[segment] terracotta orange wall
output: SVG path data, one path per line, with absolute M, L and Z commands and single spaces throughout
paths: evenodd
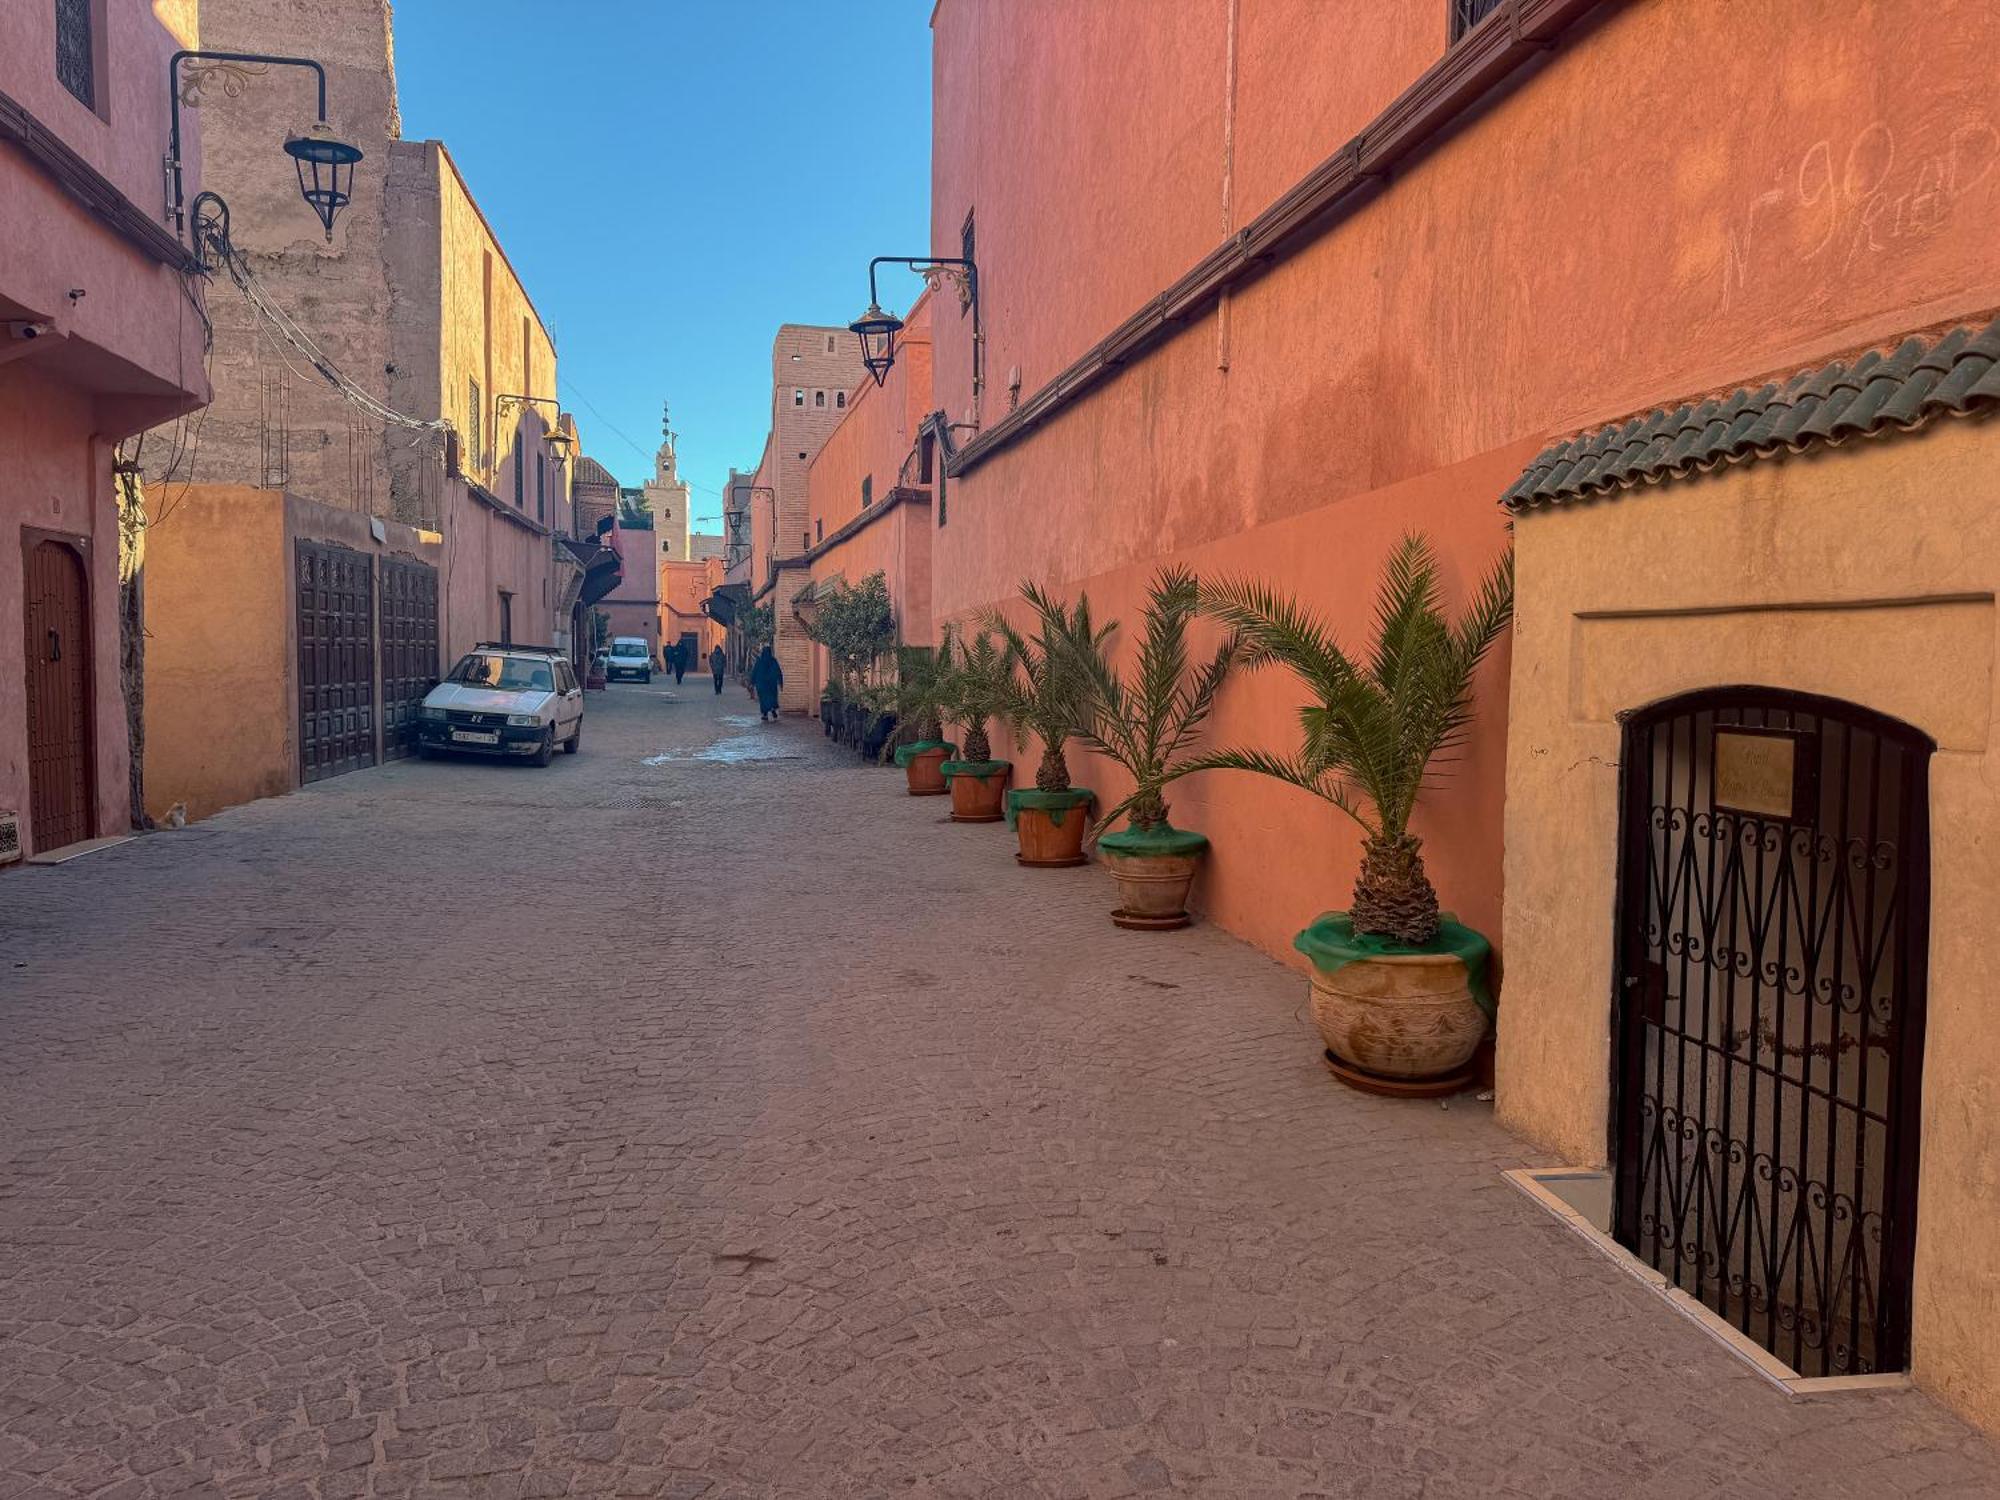
M 1098 623 L 1116 619 L 1122 628 L 1109 645 L 1115 663 L 1128 672 L 1139 645 L 1140 613 L 1157 566 L 1178 562 L 1206 577 L 1253 576 L 1303 599 L 1358 644 L 1357 620 L 1372 609 L 1378 559 L 1409 527 L 1423 528 L 1439 542 L 1450 603 L 1458 604 L 1504 545 L 1504 522 L 1485 498 L 1516 475 L 1535 450 L 1526 444 L 1310 512 L 1130 565 L 1069 580 L 1065 593 L 1086 592 Z M 1339 811 L 1281 783 L 1239 773 L 1204 773 L 1168 787 L 1172 822 L 1210 834 L 1214 843 L 1194 899 L 1210 917 L 1273 954 L 1292 961 L 1291 936 L 1318 912 L 1347 907 L 1360 850 L 1357 829 Z M 1468 924 L 1497 937 L 1500 923 L 1501 800 L 1504 792 L 1508 644 L 1503 640 L 1478 678 L 1479 713 L 1470 736 L 1421 803 L 1413 823 L 1444 906 Z M 1287 673 L 1267 669 L 1239 673 L 1223 689 L 1206 743 L 1296 748 L 1300 693 Z M 1073 744 L 1065 751 L 1075 783 L 1098 792 L 1100 814 L 1131 790 L 1123 770 Z M 995 754 L 1015 760 L 1015 785 L 1031 785 L 1041 746 L 997 730 Z M 1211 652 L 1220 637 L 1204 623 L 1196 635 L 1197 660 Z M 1010 600 L 1002 607 L 1019 623 L 1027 623 L 1023 606 Z
M 690 561 L 662 559 L 659 565 L 660 639 L 663 646 L 674 644 L 683 631 L 693 631 L 699 636 L 699 652 L 703 660 L 691 664 L 690 670 L 707 671 L 705 657 L 710 648 L 722 639 L 722 631 L 702 610 L 702 602 L 723 582 L 724 572 L 722 559 L 711 558 Z
M 816 583 L 838 578 L 852 584 L 880 570 L 889 589 L 900 644 L 914 646 L 934 645 L 931 567 L 932 509 L 923 502 L 905 502 L 885 511 L 867 525 L 820 552 L 813 560 L 811 576 Z M 815 647 L 813 687 L 815 700 L 830 678 L 826 651 Z
M 1291 583 L 1351 641 L 1364 638 L 1380 556 L 1409 524 L 1439 535 L 1457 592 L 1505 545 L 1496 496 L 1544 441 L 1581 424 L 1804 363 L 1819 355 L 2000 303 L 2000 263 L 1989 252 L 2000 211 L 2000 114 L 1989 63 L 2000 51 L 2000 12 L 1986 6 L 1865 3 L 1808 27 L 1791 7 L 1609 0 L 1601 14 L 1359 211 L 1028 437 L 948 484 L 935 549 L 937 614 L 955 619 L 1010 596 L 1022 578 L 1093 589 L 1095 602 L 1127 617 L 1155 559 L 1171 556 Z M 934 22 L 933 244 L 955 248 L 967 209 L 975 209 L 988 351 L 984 424 L 997 420 L 1012 364 L 1029 396 L 1222 239 L 1227 0 L 1065 6 L 1049 0 L 941 0 Z M 1260 0 L 1240 6 L 1230 225 L 1237 228 L 1444 53 L 1444 6 L 1428 0 L 1334 7 L 1306 0 Z M 1288 789 L 1221 777 L 1180 794 L 1176 813 L 1221 835 L 1205 899 L 1220 919 L 1280 952 L 1301 920 L 1345 900 L 1354 862 L 1350 838 Z M 1421 821 L 1443 900 L 1490 932 L 1497 909 L 1504 684 L 1489 672 L 1474 761 L 1428 798 Z M 1295 692 L 1273 680 L 1232 689 L 1215 734 L 1292 744 Z M 968 321 L 940 313 L 934 325 L 937 401 L 957 419 L 970 411 Z
M 909 311 L 905 333 L 899 337 L 896 360 L 881 387 L 865 379 L 850 393 L 847 413 L 808 466 L 808 513 L 816 539 L 831 534 L 861 512 L 861 479 L 871 477 L 873 498 L 879 502 L 898 482 L 898 476 L 917 439 L 920 423 L 932 408 L 931 317 L 932 297 L 926 292 Z

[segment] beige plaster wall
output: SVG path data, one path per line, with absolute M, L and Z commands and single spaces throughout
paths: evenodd
M 1516 527 L 1519 602 L 1513 642 L 1506 810 L 1504 946 L 1510 964 L 1498 1035 L 1498 1111 L 1503 1122 L 1572 1162 L 1599 1166 L 1607 1160 L 1620 712 L 1701 687 L 1752 683 L 1832 695 L 1897 716 L 1932 735 L 1932 919 L 1913 1329 L 1913 1377 L 1987 1428 L 2000 1423 L 2000 1047 L 1992 1017 L 1989 940 L 2000 890 L 2000 758 L 1992 738 L 1996 589 L 2000 589 L 2000 423 L 1946 422 L 1919 434 L 1866 442 L 1522 517 Z
M 298 783 L 298 758 L 293 671 L 293 626 L 283 493 L 244 486 L 165 486 L 149 494 L 145 677 L 147 813 L 159 820 L 178 802 L 192 820 L 226 807 L 287 791 Z

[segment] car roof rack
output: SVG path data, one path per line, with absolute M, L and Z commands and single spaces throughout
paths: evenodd
M 558 646 L 514 642 L 480 641 L 475 644 L 474 650 L 507 651 L 528 654 L 567 658 L 568 652 Z

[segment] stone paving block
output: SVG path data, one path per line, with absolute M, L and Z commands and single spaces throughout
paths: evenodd
M 735 698 L 638 687 L 591 695 L 588 748 L 549 767 L 398 762 L 60 865 L 0 875 L 0 1497 L 514 1500 L 593 1495 L 702 1500 L 1215 1496 L 1222 1500 L 2000 1496 L 1995 1448 L 1919 1393 L 1788 1399 L 1575 1240 L 1497 1175 L 1532 1158 L 1470 1099 L 1443 1110 L 1341 1092 L 1299 1019 L 1301 978 L 1210 928 L 1144 935 L 1111 929 L 1103 871 L 1019 869 L 1004 829 L 955 827 L 803 726 L 745 723 Z M 696 760 L 724 737 L 790 758 Z

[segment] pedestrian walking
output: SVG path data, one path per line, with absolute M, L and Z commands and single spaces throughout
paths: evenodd
M 776 718 L 778 713 L 779 691 L 783 681 L 782 669 L 774 654 L 771 646 L 767 644 L 762 649 L 750 672 L 750 684 L 755 691 L 760 709 L 760 721 L 768 721 Z
M 716 696 L 722 693 L 727 660 L 726 654 L 721 646 L 717 645 L 711 651 L 709 661 Z
M 684 641 L 676 644 L 673 650 L 673 669 L 676 686 L 681 683 L 689 664 L 690 649 Z

